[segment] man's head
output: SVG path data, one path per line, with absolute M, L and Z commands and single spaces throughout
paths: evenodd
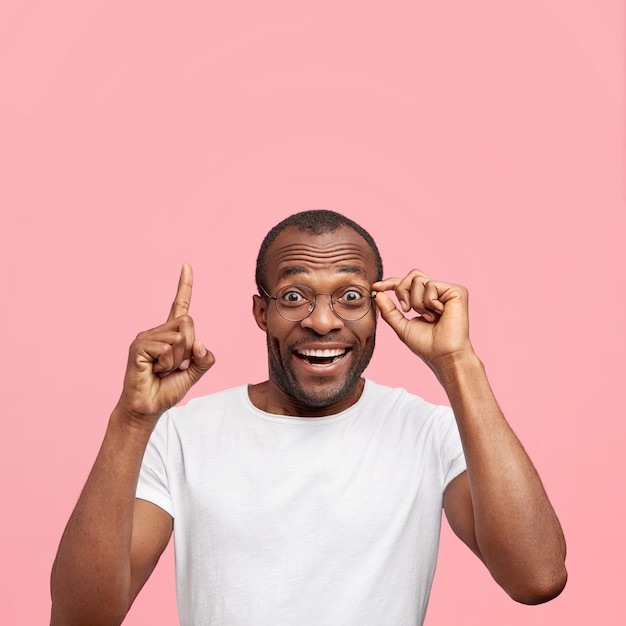
M 328 211 L 308 211 L 287 218 L 268 233 L 259 252 L 256 276 L 261 296 L 254 296 L 253 312 L 258 325 L 266 332 L 268 348 L 270 389 L 279 400 L 278 407 L 295 415 L 330 414 L 345 409 L 353 403 L 360 392 L 361 375 L 369 362 L 374 348 L 377 309 L 373 305 L 361 318 L 348 321 L 352 314 L 338 315 L 341 305 L 331 308 L 331 293 L 343 293 L 352 284 L 355 288 L 346 292 L 346 299 L 369 297 L 370 286 L 382 277 L 382 264 L 377 247 L 370 235 L 351 220 L 339 214 Z M 309 314 L 302 319 L 283 308 L 300 300 L 307 291 L 317 294 Z M 298 317 L 299 321 L 290 321 L 290 317 Z
M 266 263 L 267 251 L 278 235 L 289 227 L 294 227 L 306 233 L 313 235 L 319 235 L 333 232 L 343 226 L 351 228 L 359 234 L 371 249 L 374 255 L 376 267 L 376 280 L 381 280 L 383 276 L 383 266 L 381 256 L 374 240 L 368 232 L 354 221 L 337 212 L 326 210 L 311 210 L 297 213 L 290 216 L 280 222 L 269 231 L 261 244 L 257 258 L 255 278 L 258 287 L 264 287 L 264 274 Z

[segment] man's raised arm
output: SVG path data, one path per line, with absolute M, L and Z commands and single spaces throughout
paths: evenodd
M 172 520 L 166 512 L 151 503 L 134 499 L 142 459 L 150 436 L 162 412 L 175 405 L 214 363 L 214 357 L 195 336 L 193 322 L 188 313 L 192 290 L 192 273 L 190 265 L 183 265 L 176 296 L 165 324 L 139 334 L 130 347 L 122 394 L 111 415 L 100 451 L 63 535 L 53 567 L 51 579 L 52 606 L 51 625 L 56 626 L 78 624 L 120 624 L 137 594 L 149 576 L 168 542 L 172 531 Z
M 529 604 L 544 602 L 558 595 L 566 583 L 565 542 L 560 525 L 533 464 L 502 414 L 490 387 L 483 365 L 474 352 L 469 339 L 467 292 L 463 287 L 433 280 L 418 269 L 403 278 L 392 278 L 373 284 L 377 294 L 376 301 L 382 316 L 409 348 L 430 366 L 446 391 L 456 418 L 467 463 L 467 470 L 448 485 L 444 497 L 446 515 L 455 533 L 482 559 L 497 582 L 517 601 Z M 401 312 L 386 294 L 386 290 L 393 290 L 401 305 Z M 415 310 L 421 317 L 409 319 L 403 314 Z

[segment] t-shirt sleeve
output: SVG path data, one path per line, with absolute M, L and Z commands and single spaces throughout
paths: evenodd
M 153 503 L 161 508 L 174 517 L 173 506 L 168 483 L 167 468 L 168 418 L 166 413 L 160 419 L 150 439 L 143 459 L 136 491 L 136 497 Z
M 444 489 L 455 478 L 467 469 L 465 458 L 456 420 L 451 409 L 444 407 L 438 407 L 442 414 L 437 416 L 440 427 L 440 459 L 443 478 Z

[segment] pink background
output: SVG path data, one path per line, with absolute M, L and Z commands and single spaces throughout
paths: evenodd
M 0 204 L 2 211 L 3 416 L 0 426 L 0 474 L 4 504 L 1 524 L 0 623 L 44 624 L 49 612 L 48 575 L 60 535 L 93 460 L 121 384 L 128 344 L 137 332 L 165 320 L 182 261 L 194 264 L 196 280 L 192 313 L 199 333 L 219 360 L 192 395 L 266 378 L 264 338 L 252 320 L 253 265 L 260 239 L 273 224 L 292 212 L 312 208 L 335 208 L 358 220 L 377 237 L 390 276 L 418 267 L 443 280 L 465 284 L 471 291 L 472 337 L 510 421 L 535 460 L 568 537 L 570 582 L 563 595 L 548 605 L 526 608 L 509 600 L 475 558 L 445 528 L 427 625 L 576 625 L 625 623 L 624 454 L 624 313 L 624 19 L 622 2 L 570 0 L 407 2 L 205 2 L 4 0 L 0 6 Z M 381 382 L 404 386 L 435 401 L 445 401 L 433 376 L 383 327 L 368 376 Z M 176 623 L 171 547 L 126 621 L 132 625 Z

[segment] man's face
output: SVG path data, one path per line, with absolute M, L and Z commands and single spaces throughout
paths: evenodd
M 266 332 L 268 349 L 270 390 L 282 409 L 291 414 L 307 415 L 337 413 L 354 403 L 362 374 L 371 359 L 375 343 L 376 315 L 375 305 L 361 320 L 345 322 L 330 309 L 330 295 L 319 295 L 312 313 L 300 322 L 287 321 L 279 314 L 273 300 L 254 296 L 254 314 L 258 325 Z M 377 279 L 374 255 L 369 246 L 357 232 L 348 227 L 342 227 L 333 232 L 317 236 L 301 231 L 296 227 L 289 227 L 280 234 L 269 248 L 267 255 L 264 287 L 272 297 L 282 288 L 288 285 L 302 285 L 310 287 L 316 294 L 329 294 L 340 287 L 354 284 L 370 289 L 373 282 Z M 322 354 L 316 350 L 331 350 Z

